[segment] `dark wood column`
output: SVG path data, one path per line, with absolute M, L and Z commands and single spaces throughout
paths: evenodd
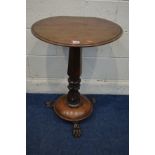
M 67 98 L 69 106 L 74 107 L 76 107 L 80 105 L 80 94 L 78 90 L 80 89 L 80 80 L 81 82 L 80 76 L 82 72 L 81 67 L 82 69 L 81 56 L 81 48 L 79 47 L 70 47 L 69 50 L 69 56 L 68 67 L 68 71 L 67 73 L 69 77 L 68 80 L 69 84 L 68 87 L 69 91 L 67 95 Z

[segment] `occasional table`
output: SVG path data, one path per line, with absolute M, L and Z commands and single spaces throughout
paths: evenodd
M 85 96 L 81 95 L 79 91 L 80 87 L 80 83 L 81 79 L 80 78 L 82 65 L 81 62 L 81 56 L 82 48 L 86 47 L 90 47 L 102 45 L 112 42 L 116 40 L 121 36 L 122 32 L 122 28 L 117 24 L 105 19 L 92 17 L 84 17 L 62 16 L 58 16 L 54 17 L 51 17 L 43 19 L 33 24 L 31 29 L 34 36 L 43 41 L 52 44 L 62 46 L 69 47 L 69 52 L 68 69 L 67 73 L 69 77 L 68 80 L 69 83 L 68 88 L 69 89 L 68 94 L 60 97 L 55 101 L 49 101 L 48 106 L 54 109 L 55 113 L 62 119 L 73 123 L 73 137 L 80 137 L 81 133 L 80 126 L 80 122 L 88 117 L 92 113 L 93 109 L 93 102 Z

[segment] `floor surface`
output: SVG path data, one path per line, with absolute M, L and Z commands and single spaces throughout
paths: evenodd
M 54 112 L 46 107 L 44 103 L 49 100 L 57 99 L 61 95 L 51 94 L 26 94 L 27 102 L 27 155 L 128 155 L 129 153 L 129 119 L 129 97 L 126 95 L 86 95 L 90 98 L 94 97 L 96 100 L 93 113 L 88 119 L 84 120 L 81 124 L 82 136 L 77 139 L 73 138 L 72 133 L 72 124 L 69 123 L 58 118 Z

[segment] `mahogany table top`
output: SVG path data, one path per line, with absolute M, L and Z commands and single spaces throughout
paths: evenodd
M 92 17 L 83 17 L 63 16 L 58 16 L 54 17 L 51 17 L 43 19 L 33 24 L 31 29 L 34 36 L 45 42 L 52 44 L 70 47 L 87 47 L 103 45 L 112 42 L 116 40 L 121 36 L 122 32 L 122 28 L 117 24 L 108 20 L 100 18 Z

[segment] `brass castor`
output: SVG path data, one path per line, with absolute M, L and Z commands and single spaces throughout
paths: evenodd
M 78 122 L 75 122 L 73 125 L 73 135 L 76 139 L 77 138 L 81 136 L 81 132 L 80 125 Z

